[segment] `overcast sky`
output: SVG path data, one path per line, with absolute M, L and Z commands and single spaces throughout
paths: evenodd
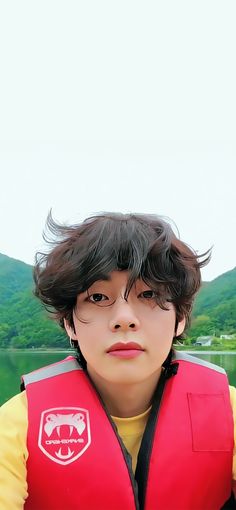
M 0 252 L 32 264 L 35 252 L 42 247 L 42 232 L 48 211 L 52 208 L 54 218 L 62 222 L 76 222 L 99 211 L 149 212 L 168 216 L 177 224 L 181 238 L 200 253 L 213 245 L 212 261 L 203 271 L 203 279 L 210 280 L 236 266 L 236 80 L 235 61 L 236 39 L 236 1 L 147 1 L 71 1 L 12 1 L 0 3 L 0 70 Z

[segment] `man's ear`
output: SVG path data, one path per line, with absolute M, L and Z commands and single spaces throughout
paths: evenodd
M 182 334 L 185 328 L 186 322 L 185 316 L 184 318 L 179 321 L 178 324 L 175 334 L 176 338 L 177 337 Z
M 74 328 L 71 326 L 69 324 L 67 320 L 68 319 L 64 319 L 64 326 L 68 336 L 73 340 L 77 340 L 76 335 L 74 331 Z

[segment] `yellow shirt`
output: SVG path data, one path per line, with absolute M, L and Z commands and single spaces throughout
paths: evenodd
M 122 418 L 111 416 L 116 425 L 118 433 L 122 440 L 127 450 L 130 454 L 132 458 L 132 466 L 133 472 L 135 472 L 137 461 L 137 456 L 139 451 L 142 438 L 143 434 L 149 415 L 151 408 L 151 406 L 148 410 L 141 414 L 134 417 L 128 418 Z
M 11 399 L 0 408 L 0 510 L 23 510 L 26 497 L 27 499 L 26 464 L 28 453 L 26 445 L 27 427 L 27 403 L 25 391 Z M 149 410 L 138 416 L 131 418 L 121 418 L 113 417 L 118 429 L 119 434 L 122 438 L 125 445 L 132 457 L 133 470 L 135 470 L 137 455 L 139 449 L 142 436 L 148 416 Z M 234 430 L 234 439 L 236 445 L 236 388 L 230 386 L 230 395 L 234 418 L 235 427 Z M 232 477 L 236 481 L 236 452 L 235 450 L 233 460 Z

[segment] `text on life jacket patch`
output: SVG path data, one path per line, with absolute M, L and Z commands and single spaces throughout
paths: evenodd
M 61 407 L 48 409 L 42 412 L 40 422 L 38 445 L 42 452 L 54 462 L 64 465 L 70 464 L 76 460 L 84 453 L 91 443 L 91 437 L 89 415 L 88 410 L 82 408 L 70 407 Z

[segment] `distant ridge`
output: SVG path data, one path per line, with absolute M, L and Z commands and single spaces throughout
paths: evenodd
M 236 334 L 236 268 L 226 272 L 214 279 L 214 280 L 203 285 L 196 299 L 193 311 L 192 327 L 190 328 L 189 335 L 196 338 L 199 335 L 208 335 L 219 336 L 222 334 Z
M 32 274 L 32 266 L 29 265 L 21 261 L 12 258 L 6 255 L 0 253 L 0 304 L 4 302 L 17 292 L 28 289 L 31 289 L 33 285 Z
M 36 347 L 68 347 L 68 342 L 65 334 L 59 326 L 47 317 L 47 314 L 38 300 L 33 294 L 33 289 L 32 266 L 23 262 L 0 253 L 0 347 L 17 347 L 21 348 Z
M 236 266 L 235 268 L 220 275 L 210 282 L 204 283 L 200 292 L 197 297 L 195 304 L 194 311 L 194 315 L 199 315 L 199 314 L 211 309 L 215 306 L 217 306 L 223 302 L 227 302 L 236 297 Z

